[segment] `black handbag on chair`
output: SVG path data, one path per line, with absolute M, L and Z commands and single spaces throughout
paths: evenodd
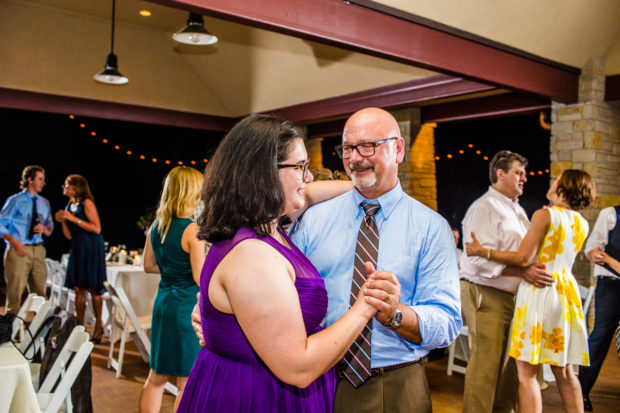
M 12 313 L 8 313 L 4 315 L 0 315 L 0 345 L 10 341 L 13 345 L 22 355 L 26 360 L 32 360 L 34 356 L 32 357 L 27 357 L 19 348 L 12 339 L 13 335 L 13 323 L 16 318 L 22 320 L 24 326 L 28 332 L 32 341 L 31 345 L 34 345 L 34 340 L 29 328 L 26 325 L 24 319 Z
M 12 341 L 12 332 L 13 322 L 16 316 L 12 313 L 8 313 L 4 315 L 0 315 L 0 344 L 3 344 L 7 342 Z

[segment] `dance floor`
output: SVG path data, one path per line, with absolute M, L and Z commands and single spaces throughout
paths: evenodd
M 95 345 L 92 355 L 93 380 L 91 392 L 95 413 L 138 413 L 138 401 L 140 392 L 149 371 L 148 365 L 143 362 L 135 346 L 130 341 L 126 348 L 122 376 L 116 380 L 114 371 L 106 367 L 109 344 L 105 339 L 101 344 Z M 459 413 L 462 409 L 462 398 L 464 383 L 464 376 L 455 372 L 452 376 L 446 376 L 447 352 L 445 357 L 425 364 L 431 392 L 434 413 Z M 620 403 L 620 361 L 614 346 L 611 346 L 596 384 L 591 394 L 591 399 L 596 413 L 617 413 Z M 544 413 L 563 412 L 560 396 L 554 383 L 550 383 L 549 388 L 543 392 Z M 161 413 L 172 413 L 173 409 L 174 397 L 165 392 L 163 400 Z M 4 307 L 0 305 L 0 314 L 4 314 Z M 87 325 L 87 332 L 92 333 L 92 328 Z
M 105 342 L 95 346 L 93 353 L 93 383 L 92 394 L 95 413 L 116 413 L 121 412 L 138 413 L 138 401 L 140 390 L 148 373 L 148 366 L 143 362 L 133 344 L 129 343 L 126 353 L 123 369 L 123 377 L 115 380 L 113 371 L 106 368 L 108 346 Z M 432 396 L 433 411 L 439 413 L 460 413 L 462 409 L 462 398 L 464 382 L 463 375 L 455 373 L 451 376 L 446 375 L 447 354 L 443 359 L 427 363 L 426 367 Z M 620 361 L 613 345 L 606 359 L 596 384 L 591 395 L 596 413 L 608 413 L 617 412 L 620 404 Z M 561 400 L 555 384 L 551 383 L 548 389 L 543 391 L 544 413 L 550 413 L 563 412 Z M 172 413 L 174 397 L 166 393 L 163 399 L 162 413 Z

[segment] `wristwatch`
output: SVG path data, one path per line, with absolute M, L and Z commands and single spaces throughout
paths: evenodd
M 402 316 L 402 311 L 397 307 L 395 312 L 393 316 L 389 322 L 382 324 L 390 329 L 394 329 L 400 326 L 402 322 L 403 314 Z

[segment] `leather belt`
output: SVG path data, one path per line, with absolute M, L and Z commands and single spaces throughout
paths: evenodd
M 371 369 L 371 376 L 374 376 L 381 375 L 385 372 L 394 370 L 410 366 L 418 363 L 422 364 L 422 358 L 416 360 L 402 363 L 384 367 Z
M 379 368 L 371 368 L 371 377 L 374 376 L 381 375 L 386 372 L 406 367 L 419 363 L 421 364 L 423 360 L 422 358 L 416 360 L 383 367 Z M 344 377 L 342 373 L 346 366 L 345 362 L 341 361 L 336 366 L 336 370 L 338 375 L 342 380 Z
M 45 244 L 42 242 L 38 242 L 40 243 L 26 244 L 24 245 L 26 246 L 30 246 L 34 247 L 38 246 L 42 246 Z

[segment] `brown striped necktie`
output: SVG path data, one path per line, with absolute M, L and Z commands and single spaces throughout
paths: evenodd
M 350 306 L 354 304 L 361 287 L 366 280 L 365 262 L 371 261 L 376 269 L 379 243 L 378 231 L 374 216 L 380 210 L 380 205 L 371 203 L 361 204 L 367 214 L 361 223 L 356 246 L 352 286 L 351 285 Z M 345 369 L 341 372 L 356 389 L 367 380 L 371 374 L 371 338 L 372 318 L 366 325 L 361 333 L 348 350 L 344 357 Z

